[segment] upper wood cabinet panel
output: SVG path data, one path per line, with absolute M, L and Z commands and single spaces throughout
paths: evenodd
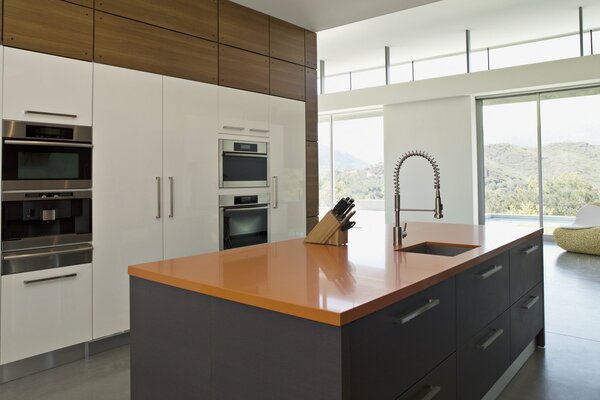
M 93 10 L 60 0 L 4 0 L 4 36 L 3 41 L 6 46 L 21 48 L 46 53 L 89 61 L 93 59 Z
M 269 94 L 269 58 L 265 56 L 223 45 L 219 45 L 219 85 L 262 93 Z
M 270 56 L 298 64 L 305 65 L 305 30 L 299 27 L 284 21 L 271 17 L 270 20 Z
M 219 43 L 240 48 L 269 56 L 269 17 L 265 14 L 256 11 L 227 0 L 219 0 L 219 33 L 218 37 Z
M 217 44 L 213 42 L 108 14 L 96 10 L 95 23 L 95 61 L 101 63 L 177 77 L 192 80 L 216 84 L 218 73 L 218 53 Z
M 94 8 L 94 0 L 63 0 L 65 1 L 76 4 L 91 8 Z
M 96 0 L 95 6 L 97 10 L 103 11 L 136 20 L 172 30 L 216 41 L 217 37 L 217 0 L 126 0 Z
M 277 96 L 304 101 L 305 99 L 305 67 L 295 64 L 275 59 L 270 59 L 270 94 Z
M 316 70 L 317 66 L 317 37 L 316 33 L 311 31 L 305 30 L 305 65 Z

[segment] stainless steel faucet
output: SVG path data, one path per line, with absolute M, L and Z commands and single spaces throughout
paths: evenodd
M 394 179 L 394 199 L 395 221 L 393 229 L 393 242 L 394 248 L 400 248 L 402 245 L 402 239 L 407 236 L 407 225 L 405 222 L 404 227 L 400 228 L 400 211 L 419 211 L 434 212 L 434 218 L 439 219 L 443 218 L 442 210 L 443 210 L 440 193 L 440 173 L 438 164 L 432 156 L 422 151 L 415 150 L 407 152 L 399 158 L 395 166 Z M 418 156 L 427 159 L 433 168 L 434 176 L 435 202 L 434 209 L 401 209 L 399 177 L 400 169 L 405 161 L 409 158 L 414 156 Z

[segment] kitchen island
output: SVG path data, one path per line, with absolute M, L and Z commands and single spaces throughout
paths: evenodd
M 402 251 L 393 251 L 390 226 L 351 230 L 348 245 L 338 247 L 304 243 L 298 239 L 133 266 L 129 268 L 131 291 L 131 399 L 243 399 L 249 400 L 322 399 L 478 399 L 496 394 L 532 353 L 535 345 L 544 346 L 542 230 L 454 224 L 410 223 Z M 448 248 L 458 255 L 440 255 L 415 252 Z

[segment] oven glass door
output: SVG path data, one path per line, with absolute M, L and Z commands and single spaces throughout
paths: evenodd
M 2 153 L 3 157 L 2 179 L 5 183 L 4 189 L 50 189 L 53 181 L 58 188 L 65 188 L 65 184 L 60 182 L 80 182 L 80 185 L 67 185 L 67 188 L 79 187 L 84 188 L 90 188 L 92 164 L 92 147 L 87 144 L 68 143 L 64 145 L 59 142 L 51 142 L 20 140 L 4 140 Z
M 268 243 L 268 207 L 249 207 L 247 208 L 226 208 L 222 210 L 222 249 L 227 249 L 247 246 L 264 243 Z
M 268 186 L 268 157 L 264 155 L 254 155 L 235 153 L 222 153 L 222 171 L 221 187 L 264 187 Z

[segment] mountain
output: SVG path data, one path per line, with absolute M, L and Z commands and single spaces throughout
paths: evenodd
M 365 168 L 370 165 L 369 163 L 343 151 L 335 150 L 334 152 L 335 168 L 338 170 L 349 170 L 360 169 Z M 330 155 L 330 148 L 327 146 L 323 146 L 319 152 L 319 169 L 328 169 L 330 166 L 329 153 Z

